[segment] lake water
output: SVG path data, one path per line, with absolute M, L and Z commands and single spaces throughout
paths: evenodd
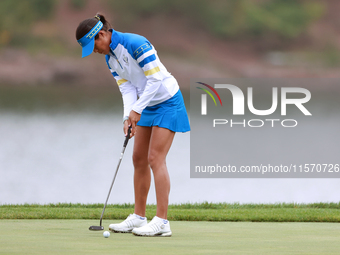
M 104 203 L 107 195 L 119 157 L 124 139 L 121 122 L 121 117 L 106 113 L 22 113 L 14 111 L 2 111 L 0 117 L 0 204 L 10 204 L 37 203 L 41 204 L 62 202 L 81 203 Z M 316 202 L 339 202 L 340 186 L 340 179 L 190 179 L 190 133 L 177 133 L 167 159 L 171 182 L 170 203 L 202 202 L 206 201 L 211 202 L 269 203 L 284 202 L 311 203 Z M 131 140 L 127 148 L 112 191 L 109 203 L 134 203 L 132 154 L 133 140 Z M 149 194 L 148 203 L 156 203 L 153 183 Z

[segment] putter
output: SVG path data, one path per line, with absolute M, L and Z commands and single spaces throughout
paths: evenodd
M 105 203 L 104 206 L 100 219 L 100 225 L 98 226 L 91 226 L 90 225 L 89 230 L 95 231 L 99 231 L 104 230 L 104 227 L 102 225 L 102 221 L 104 213 L 109 197 L 118 172 L 119 167 L 123 157 L 125 150 L 126 147 L 130 138 L 131 128 L 130 126 L 128 129 L 128 133 L 125 139 L 122 151 L 120 157 L 113 180 L 111 184 L 107 198 Z

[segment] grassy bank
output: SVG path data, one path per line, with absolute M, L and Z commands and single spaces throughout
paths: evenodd
M 270 204 L 241 204 L 235 203 L 231 204 L 223 203 L 216 204 L 210 203 L 202 203 L 198 204 L 189 204 L 169 205 L 168 220 L 185 221 L 240 221 L 263 222 L 340 222 L 340 203 L 325 203 L 303 204 L 286 203 Z M 0 219 L 99 219 L 104 204 L 50 204 L 46 205 L 28 204 L 22 205 L 0 205 Z M 125 219 L 129 214 L 133 212 L 133 204 L 122 204 L 118 205 L 108 205 L 104 215 L 104 219 Z M 146 216 L 150 219 L 156 214 L 156 205 L 148 205 Z

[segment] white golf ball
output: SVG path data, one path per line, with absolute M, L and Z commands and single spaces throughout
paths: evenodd
M 103 234 L 104 237 L 107 238 L 110 236 L 110 232 L 108 231 L 104 231 Z

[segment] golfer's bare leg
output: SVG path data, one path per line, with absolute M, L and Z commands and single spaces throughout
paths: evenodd
M 175 133 L 167 129 L 154 126 L 152 129 L 149 151 L 148 160 L 154 176 L 156 193 L 157 205 L 157 211 L 156 216 L 161 217 L 159 218 L 167 219 L 168 202 L 170 189 L 170 180 L 166 164 L 166 157 L 171 146 Z
M 133 160 L 134 168 L 134 181 L 135 203 L 135 214 L 139 215 L 144 217 L 145 215 L 147 196 L 149 191 L 151 179 L 151 174 L 149 165 L 148 160 L 148 154 L 150 139 L 152 128 L 150 127 L 144 127 L 138 126 L 137 129 L 134 140 Z

